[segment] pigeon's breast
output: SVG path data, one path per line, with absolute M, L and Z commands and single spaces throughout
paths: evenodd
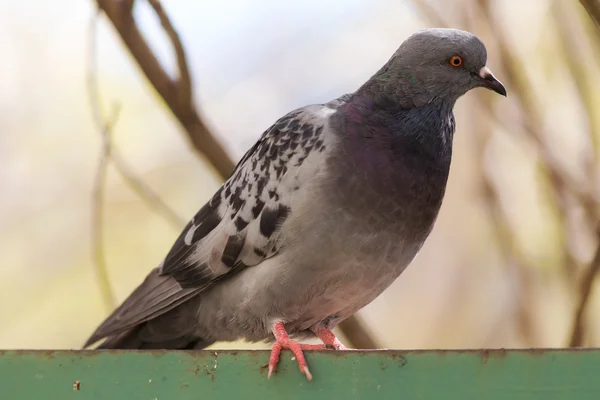
M 371 302 L 385 290 L 404 270 L 420 249 L 424 239 L 407 237 L 400 231 L 382 227 L 381 214 L 374 209 L 365 209 L 361 217 L 331 203 L 326 205 L 321 204 L 319 210 L 299 221 L 292 221 L 294 228 L 294 239 L 286 240 L 286 251 L 282 253 L 277 281 L 269 284 L 269 288 L 283 294 L 277 296 L 272 308 L 280 312 L 280 317 L 288 322 L 289 332 L 299 332 L 321 324 L 332 327 Z
M 291 331 L 301 331 L 319 323 L 335 324 L 371 302 L 389 286 L 404 270 L 421 248 L 435 221 L 443 196 L 447 174 L 444 170 L 432 171 L 427 166 L 422 170 L 413 169 L 409 177 L 405 174 L 389 174 L 383 179 L 361 170 L 346 155 L 333 149 L 328 155 L 326 174 L 316 181 L 310 196 L 292 207 L 294 211 L 283 231 L 285 250 L 282 254 L 280 273 L 273 285 L 287 296 L 279 296 L 275 309 L 284 311 L 283 316 L 290 324 Z
M 449 160 L 441 160 L 421 159 L 418 152 L 408 155 L 390 151 L 385 154 L 373 154 L 376 150 L 365 148 L 361 160 L 349 157 L 342 158 L 334 155 L 330 161 L 332 165 L 329 169 L 331 176 L 324 194 L 325 201 L 334 212 L 331 215 L 332 223 L 346 222 L 357 231 L 373 234 L 387 232 L 406 241 L 422 242 L 429 233 L 436 219 L 444 197 L 450 164 Z
M 346 218 L 353 219 L 360 226 L 374 231 L 387 230 L 397 233 L 407 240 L 423 241 L 428 234 L 436 218 L 444 196 L 450 166 L 454 128 L 454 120 L 451 109 L 443 105 L 431 105 L 423 108 L 403 110 L 392 113 L 380 111 L 364 112 L 357 117 L 349 109 L 332 117 L 332 131 L 336 133 L 338 144 L 329 155 L 327 170 L 329 174 L 327 199 L 334 207 L 342 210 Z

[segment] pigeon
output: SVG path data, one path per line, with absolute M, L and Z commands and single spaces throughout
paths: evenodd
M 388 62 L 356 91 L 324 104 L 310 105 L 292 111 L 270 126 L 237 164 L 231 176 L 188 223 L 160 265 L 151 272 L 140 286 L 95 330 L 84 347 L 101 340 L 100 349 L 202 349 L 218 341 L 273 342 L 267 375 L 274 373 L 282 349 L 292 350 L 301 371 L 309 381 L 312 377 L 302 350 L 346 350 L 331 329 L 372 301 L 397 279 L 421 248 L 432 229 L 442 203 L 449 172 L 455 123 L 453 108 L 457 99 L 473 88 L 487 88 L 506 97 L 506 90 L 486 65 L 486 47 L 475 35 L 461 30 L 436 28 L 418 31 L 404 41 Z M 305 344 L 300 340 L 318 337 L 324 344 Z

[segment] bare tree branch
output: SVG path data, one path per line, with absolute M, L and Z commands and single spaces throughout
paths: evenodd
M 193 104 L 191 80 L 184 49 L 180 39 L 175 29 L 158 0 L 148 0 L 148 1 L 155 11 L 160 21 L 163 28 L 169 37 L 175 52 L 179 70 L 179 78 L 177 82 L 180 104 Z
M 183 46 L 173 25 L 164 10 L 159 0 L 148 0 L 157 15 L 171 42 L 177 58 L 179 71 L 179 76 L 177 81 L 172 80 L 160 64 L 137 26 L 132 14 L 134 0 L 96 0 L 98 6 L 107 16 L 117 31 L 126 47 L 134 58 L 151 84 L 159 94 L 185 130 L 195 150 L 208 159 L 222 179 L 226 180 L 234 169 L 234 163 L 218 141 L 210 132 L 195 109 L 190 75 Z M 352 347 L 362 349 L 378 347 L 368 334 L 361 319 L 357 316 L 353 316 L 342 322 L 340 328 Z
M 214 167 L 222 179 L 227 179 L 233 170 L 234 163 L 217 139 L 211 133 L 198 114 L 193 103 L 193 94 L 182 45 L 179 38 L 168 19 L 158 0 L 152 0 L 151 4 L 155 10 L 160 10 L 159 19 L 166 28 L 178 58 L 179 68 L 179 79 L 175 81 L 171 79 L 158 60 L 140 31 L 132 14 L 134 0 L 97 0 L 98 7 L 105 13 L 117 31 L 123 42 L 151 84 L 160 95 L 186 132 L 195 150 L 208 160 Z
M 599 29 L 600 29 L 600 0 L 580 0 L 581 5 L 583 6 L 591 18 Z

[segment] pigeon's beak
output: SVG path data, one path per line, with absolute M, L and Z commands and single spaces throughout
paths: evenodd
M 483 81 L 482 86 L 494 91 L 497 93 L 502 95 L 506 97 L 507 95 L 506 89 L 500 81 L 496 79 L 490 69 L 484 66 L 484 67 L 480 69 L 479 74 L 480 77 Z

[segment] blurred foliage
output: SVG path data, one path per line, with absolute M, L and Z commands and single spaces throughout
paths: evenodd
M 296 106 L 328 100 L 355 89 L 386 61 L 403 39 L 419 27 L 450 26 L 475 32 L 488 46 L 488 65 L 509 90 L 507 100 L 479 90 L 458 101 L 454 158 L 445 202 L 433 233 L 413 264 L 392 287 L 362 312 L 379 343 L 388 348 L 436 348 L 565 346 L 571 342 L 574 319 L 587 290 L 590 296 L 582 316 L 581 344 L 594 345 L 600 342 L 600 297 L 592 289 L 597 242 L 600 126 L 600 35 L 597 27 L 578 1 L 536 0 L 518 3 L 492 0 L 332 2 L 267 1 L 260 5 L 244 0 L 192 4 L 174 0 L 164 4 L 187 48 L 197 101 L 206 119 L 237 158 L 275 119 Z M 94 178 L 107 122 L 93 116 L 87 104 L 90 42 L 87 27 L 94 12 L 93 3 L 65 1 L 26 10 L 18 5 L 0 4 L 0 34 L 10 39 L 0 43 L 6 70 L 0 78 L 0 192 L 0 321 L 0 348 L 78 348 L 109 310 L 104 306 L 93 266 L 92 247 Z M 112 154 L 121 160 L 109 165 L 103 190 L 103 254 L 114 295 L 121 301 L 161 259 L 179 233 L 176 220 L 189 218 L 219 185 L 219 177 L 191 151 L 178 126 L 130 60 L 107 21 L 101 17 L 96 38 L 98 105 L 92 109 L 110 110 L 115 102 L 121 105 L 119 118 L 110 131 Z M 174 62 L 158 24 L 138 0 L 136 14 L 170 71 Z M 216 347 L 237 347 L 241 344 L 220 344 Z M 177 211 L 167 218 L 165 209 Z

